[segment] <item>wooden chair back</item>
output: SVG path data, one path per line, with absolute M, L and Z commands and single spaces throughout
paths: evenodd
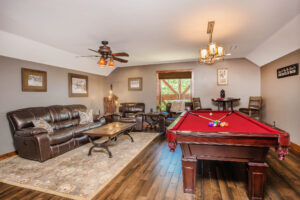
M 192 98 L 192 105 L 193 109 L 192 107 L 193 110 L 198 109 L 202 109 L 201 102 L 200 98 L 198 97 L 196 98 Z
M 249 100 L 249 104 L 248 106 L 250 110 L 251 108 L 260 110 L 262 106 L 262 97 L 260 96 L 250 96 Z

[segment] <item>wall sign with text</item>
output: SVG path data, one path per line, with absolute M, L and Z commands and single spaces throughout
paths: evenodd
M 277 79 L 286 77 L 291 76 L 298 75 L 299 73 L 299 68 L 298 64 L 299 63 L 295 64 L 284 67 L 277 69 L 277 78 L 279 78 Z

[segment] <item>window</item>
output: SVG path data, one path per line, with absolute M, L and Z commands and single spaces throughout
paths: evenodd
M 191 92 L 191 71 L 187 72 L 185 71 L 181 72 L 175 71 L 177 72 L 158 72 L 158 84 L 159 90 L 157 98 L 158 102 L 156 103 L 161 106 L 162 110 L 166 110 L 166 104 L 171 102 L 175 100 L 183 100 L 190 101 L 192 97 Z

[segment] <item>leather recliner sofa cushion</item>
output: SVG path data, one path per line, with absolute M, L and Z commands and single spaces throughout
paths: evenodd
M 72 128 L 69 128 L 57 130 L 52 133 L 48 134 L 50 141 L 50 145 L 55 145 L 60 144 L 72 139 L 73 137 L 73 130 L 75 130 L 71 127 Z
M 79 120 L 77 119 L 72 119 L 74 120 L 69 120 L 54 122 L 56 123 L 51 124 L 52 127 L 57 130 L 70 127 L 75 126 L 77 126 L 79 124 Z
M 119 122 L 125 122 L 130 123 L 128 122 L 132 123 L 136 123 L 136 119 L 132 117 L 125 118 L 127 117 L 123 117 L 121 118 L 120 118 Z
M 40 119 L 41 118 L 48 122 L 48 123 L 51 122 L 51 117 L 48 108 L 42 107 L 33 107 L 35 108 L 31 108 L 21 109 L 16 111 L 12 113 L 11 120 L 12 118 L 14 125 L 17 127 L 15 127 L 17 130 L 30 127 L 33 127 L 33 125 L 32 121 L 36 119 Z
M 52 106 L 50 106 L 48 107 L 50 112 L 51 118 L 52 116 L 52 121 L 55 123 L 56 122 L 70 120 L 71 118 L 71 114 L 68 108 L 64 106 L 56 105 Z

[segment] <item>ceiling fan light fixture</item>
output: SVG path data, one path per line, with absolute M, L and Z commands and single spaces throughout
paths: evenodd
M 99 59 L 98 63 L 100 67 L 105 67 L 106 63 L 104 58 L 100 58 L 100 61 Z
M 110 59 L 108 66 L 110 67 L 114 67 L 114 63 L 113 59 Z

